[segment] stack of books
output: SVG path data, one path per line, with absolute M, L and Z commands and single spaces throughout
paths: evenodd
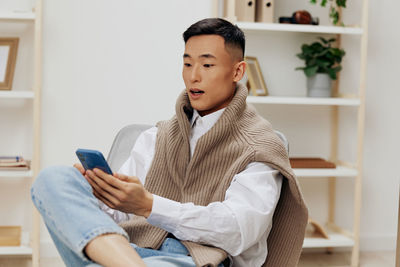
M 29 170 L 30 168 L 30 162 L 25 160 L 24 159 L 23 157 L 19 156 L 0 156 L 0 171 L 20 170 Z

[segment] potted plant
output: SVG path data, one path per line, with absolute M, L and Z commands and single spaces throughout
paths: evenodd
M 330 3 L 329 16 L 331 19 L 333 24 L 336 25 L 337 25 L 341 18 L 340 19 L 340 14 L 339 10 L 341 7 L 345 8 L 346 6 L 346 0 L 329 0 Z M 323 7 L 325 7 L 328 2 L 328 0 L 322 0 L 320 4 Z M 317 4 L 317 0 L 310 0 L 310 3 L 315 4 Z M 345 25 L 343 23 L 339 23 L 343 26 Z
M 313 97 L 331 97 L 332 93 L 331 94 L 332 80 L 337 80 L 337 74 L 342 68 L 340 64 L 345 53 L 343 49 L 332 47 L 332 43 L 337 40 L 334 38 L 327 40 L 319 36 L 319 40 L 309 45 L 304 43 L 301 48 L 302 52 L 296 55 L 297 57 L 305 61 L 305 67 L 299 67 L 295 70 L 303 70 L 307 78 L 307 95 Z

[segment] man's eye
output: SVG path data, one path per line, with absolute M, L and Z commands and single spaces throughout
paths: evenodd
M 184 66 L 189 67 L 192 65 L 189 63 L 184 63 Z
M 212 67 L 210 66 L 215 66 L 212 64 L 204 64 L 203 66 L 207 68 Z

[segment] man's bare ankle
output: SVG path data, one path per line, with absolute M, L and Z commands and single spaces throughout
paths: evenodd
M 104 266 L 111 266 L 115 267 L 122 266 L 146 266 L 145 264 L 137 253 L 131 246 L 128 241 L 124 236 L 117 234 L 105 234 L 97 237 L 88 243 L 84 250 L 86 254 L 91 260 L 100 264 Z

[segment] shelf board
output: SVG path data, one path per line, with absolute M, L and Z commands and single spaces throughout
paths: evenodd
M 0 178 L 18 177 L 32 177 L 33 175 L 33 174 L 32 170 L 16 171 L 1 171 L 0 169 Z
M 304 168 L 293 169 L 294 173 L 299 177 L 355 177 L 359 174 L 358 173 L 357 169 L 342 166 L 338 166 L 334 169 L 326 168 Z
M 32 91 L 15 91 L 9 90 L 11 91 L 0 91 L 0 99 L 3 98 L 7 98 L 24 99 L 33 99 L 34 97 L 34 92 Z
M 35 13 L 33 12 L 1 12 L 0 10 L 0 20 L 10 20 L 27 21 L 31 21 L 35 20 Z
M 25 246 L 0 246 L 0 256 L 32 256 L 32 248 Z
M 296 32 L 315 33 L 338 34 L 343 34 L 362 35 L 363 29 L 359 27 L 353 27 L 331 26 L 310 25 L 288 24 L 271 23 L 241 22 L 237 22 L 237 26 L 243 30 L 246 31 L 246 30 L 251 31 L 255 30 L 266 31 L 275 31 Z
M 284 104 L 307 105 L 317 105 L 340 106 L 360 106 L 360 98 L 339 98 L 329 97 L 325 98 L 309 97 L 289 97 L 267 96 L 247 96 L 247 103 L 264 104 Z
M 308 238 L 310 237 L 305 238 L 303 244 L 303 248 L 315 248 L 336 247 L 350 247 L 354 246 L 354 240 L 342 234 L 336 233 L 330 233 L 329 235 L 328 233 L 329 239 L 321 238 Z

